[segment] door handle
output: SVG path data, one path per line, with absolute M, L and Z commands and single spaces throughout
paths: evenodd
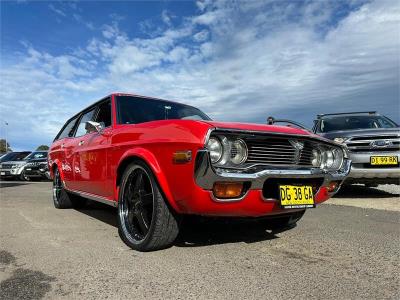
M 80 141 L 78 145 L 81 146 L 84 144 L 84 140 Z
M 61 149 L 63 149 L 65 145 L 63 142 L 61 145 Z

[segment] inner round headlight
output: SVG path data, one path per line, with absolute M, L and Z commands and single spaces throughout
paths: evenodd
M 210 156 L 211 162 L 214 163 L 218 162 L 221 158 L 223 153 L 223 148 L 221 143 L 218 138 L 212 137 L 210 137 L 207 144 L 207 148 L 209 152 Z
M 314 149 L 313 151 L 312 149 L 312 156 L 311 161 L 313 166 L 315 167 L 319 167 L 321 164 L 321 153 L 318 149 Z
M 248 152 L 246 144 L 243 140 L 239 139 L 238 139 L 231 143 L 231 162 L 235 164 L 240 164 L 244 162 L 246 160 Z
M 332 167 L 334 164 L 334 156 L 332 151 L 330 150 L 326 150 L 325 153 L 325 167 L 328 168 L 332 168 Z

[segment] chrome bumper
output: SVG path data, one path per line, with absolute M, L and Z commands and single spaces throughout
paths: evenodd
M 350 157 L 353 163 L 348 178 L 361 179 L 370 179 L 377 178 L 381 179 L 385 178 L 396 179 L 396 178 L 400 179 L 400 167 L 376 168 L 368 168 L 361 166 L 364 164 L 370 164 L 370 156 L 397 156 L 400 162 L 400 153 L 397 151 L 393 151 L 391 152 L 383 152 L 379 153 L 373 152 L 353 153 L 355 152 L 350 153 Z
M 351 160 L 345 159 L 342 168 L 334 172 L 328 172 L 318 168 L 309 169 L 309 168 L 300 169 L 288 168 L 287 169 L 272 167 L 268 167 L 268 169 L 264 166 L 261 168 L 253 169 L 253 172 L 249 171 L 244 171 L 221 169 L 213 168 L 210 161 L 208 151 L 203 149 L 198 151 L 195 164 L 195 180 L 197 184 L 204 189 L 211 190 L 215 182 L 222 181 L 236 181 L 251 182 L 250 189 L 263 189 L 263 186 L 266 179 L 271 178 L 324 178 L 323 184 L 326 185 L 333 181 L 342 181 L 349 174 L 351 167 Z

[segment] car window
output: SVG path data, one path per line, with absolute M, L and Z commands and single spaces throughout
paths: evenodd
M 47 156 L 48 152 L 32 152 L 32 153 L 27 156 L 26 156 L 24 160 L 31 160 L 36 159 L 47 158 Z
M 118 120 L 119 124 L 134 124 L 158 120 L 173 119 L 210 120 L 208 116 L 198 109 L 187 105 L 156 99 L 151 99 L 128 96 L 119 96 L 117 98 Z
M 28 152 L 21 152 L 23 153 L 19 153 L 15 156 L 14 160 L 18 161 L 19 160 L 24 160 L 25 157 L 31 153 Z
M 107 100 L 107 101 L 102 102 L 99 106 L 96 118 L 95 117 L 95 121 L 101 124 L 102 124 L 103 127 L 107 127 L 111 126 L 111 100 Z
M 88 133 L 86 129 L 85 128 L 85 123 L 92 120 L 95 110 L 95 108 L 92 109 L 83 114 L 79 122 L 79 124 L 77 130 L 75 134 L 75 137 L 82 136 Z
M 73 135 L 73 130 L 74 128 L 78 117 L 76 117 L 70 121 L 66 124 L 64 128 L 59 134 L 56 139 L 62 139 L 68 137 L 72 137 Z
M 347 130 L 367 129 L 382 128 L 393 128 L 398 126 L 389 119 L 383 116 L 336 116 L 332 117 L 328 117 L 320 121 L 320 132 L 325 132 Z

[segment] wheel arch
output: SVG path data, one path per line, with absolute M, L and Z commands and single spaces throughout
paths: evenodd
M 55 160 L 49 163 L 50 167 L 49 169 L 50 173 L 50 176 L 53 180 L 55 169 L 58 168 L 59 174 L 60 172 L 61 180 L 64 180 L 64 175 L 62 171 L 61 162 L 57 160 Z
M 154 154 L 148 150 L 143 148 L 136 148 L 128 151 L 122 156 L 118 164 L 116 171 L 116 177 L 114 194 L 114 198 L 118 201 L 119 188 L 123 174 L 127 166 L 131 163 L 138 160 L 143 162 L 150 168 L 154 175 L 161 190 L 169 204 L 172 206 L 175 211 L 178 211 L 178 207 L 177 207 L 168 184 L 166 177 L 161 168 Z

